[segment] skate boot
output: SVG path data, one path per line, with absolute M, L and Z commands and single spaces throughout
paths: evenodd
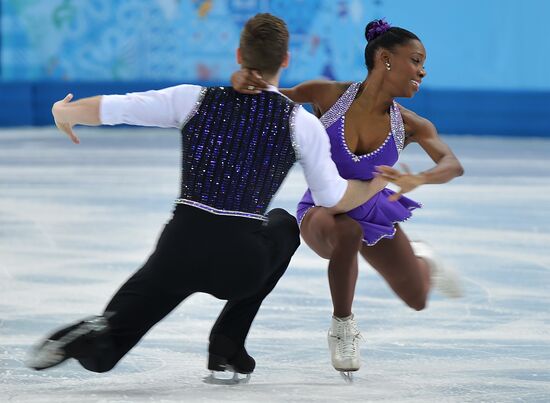
M 239 347 L 231 340 L 223 335 L 211 335 L 209 347 L 208 368 L 211 372 L 210 376 L 204 379 L 205 383 L 224 384 L 230 384 L 247 383 L 250 378 L 250 374 L 255 370 L 255 360 L 249 355 L 244 347 Z M 231 372 L 226 377 L 224 371 Z
M 331 326 L 328 332 L 328 343 L 330 351 L 332 366 L 348 381 L 352 381 L 352 372 L 359 370 L 361 364 L 359 342 L 362 338 L 355 321 L 352 315 L 346 318 L 342 318 L 332 317 Z
M 462 285 L 458 274 L 451 268 L 443 263 L 430 246 L 424 242 L 420 241 L 411 241 L 411 246 L 416 256 L 426 260 L 430 269 L 430 277 L 432 286 L 440 292 L 441 294 L 450 298 L 457 298 L 463 295 Z
M 79 358 L 86 349 L 89 338 L 104 334 L 108 331 L 108 323 L 105 317 L 101 316 L 92 316 L 81 321 L 75 324 L 59 330 L 37 345 L 31 350 L 26 361 L 27 366 L 36 370 L 41 370 L 53 367 L 60 364 L 69 358 Z

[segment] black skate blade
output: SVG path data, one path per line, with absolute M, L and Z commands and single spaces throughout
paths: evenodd
M 354 378 L 353 376 L 353 372 L 349 371 L 339 371 L 340 375 L 344 380 L 345 382 L 349 384 L 353 383 Z
M 203 379 L 203 383 L 218 385 L 231 385 L 246 384 L 250 381 L 251 375 L 249 374 L 242 374 L 235 372 L 229 372 L 211 371 L 211 374 Z

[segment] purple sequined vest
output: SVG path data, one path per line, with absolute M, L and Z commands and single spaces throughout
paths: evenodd
M 202 89 L 195 108 L 189 115 L 182 128 L 182 171 L 181 194 L 175 203 L 191 205 L 216 214 L 241 216 L 263 220 L 268 206 L 296 159 L 293 143 L 294 114 L 298 106 L 280 93 L 265 91 L 257 95 L 247 95 L 238 93 L 229 87 L 210 87 Z

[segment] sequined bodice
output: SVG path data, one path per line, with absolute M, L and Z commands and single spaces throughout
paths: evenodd
M 296 108 L 294 103 L 279 93 L 266 91 L 256 95 L 241 94 L 228 87 L 203 88 L 195 111 L 190 114 L 190 119 L 182 127 L 182 173 L 181 196 L 176 202 L 195 206 L 218 214 L 243 216 L 262 219 L 269 203 L 296 159 L 292 138 L 293 121 Z
M 400 153 L 403 149 L 405 136 L 404 125 L 398 105 L 394 101 L 390 108 L 390 119 L 391 129 L 383 144 L 375 150 L 367 154 L 355 155 L 348 147 L 344 135 L 345 115 L 356 96 L 361 84 L 357 82 L 352 84 L 330 109 L 320 119 L 326 129 L 330 139 L 332 157 L 341 176 L 346 179 L 356 179 L 367 180 L 372 179 L 376 166 L 381 165 L 393 166 L 397 161 Z

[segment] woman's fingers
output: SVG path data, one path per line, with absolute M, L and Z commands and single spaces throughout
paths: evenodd
M 251 93 L 251 94 L 255 94 L 260 93 L 264 89 L 268 88 L 268 82 L 264 81 L 260 73 L 256 70 L 245 70 L 247 74 L 246 73 L 245 89 Z
M 400 163 L 400 165 L 405 173 L 411 175 L 412 175 L 412 171 L 410 169 L 407 164 L 403 163 Z
M 393 202 L 399 200 L 400 197 L 401 199 L 402 193 L 400 191 L 393 194 L 388 197 L 388 200 Z
M 376 169 L 378 174 L 385 179 L 390 180 L 394 180 L 398 179 L 401 175 L 400 171 L 388 166 L 377 166 Z

